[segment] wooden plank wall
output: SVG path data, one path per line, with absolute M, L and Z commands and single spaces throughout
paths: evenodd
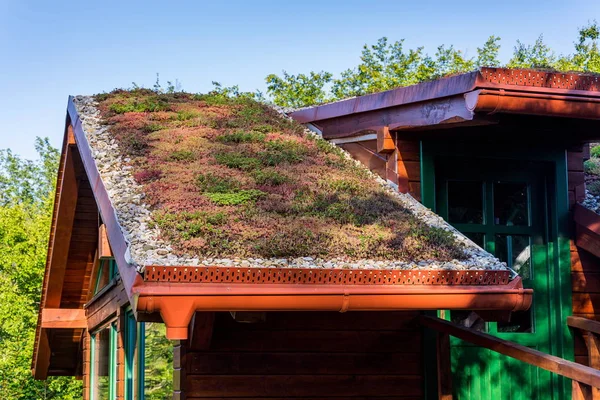
M 421 197 L 420 152 L 420 146 L 418 141 L 402 140 L 395 139 L 396 149 L 394 152 L 387 154 L 381 154 L 377 153 L 377 144 L 376 140 L 348 143 L 338 145 L 350 153 L 352 157 L 364 164 L 373 172 L 383 178 L 391 181 L 398 185 L 399 190 L 403 193 L 409 193 L 419 201 Z
M 600 321 L 600 259 L 588 252 L 575 246 L 572 240 L 571 245 L 571 271 L 572 287 L 573 315 Z M 569 200 L 571 207 L 585 198 L 585 186 L 583 162 L 589 158 L 589 145 L 582 145 L 569 148 L 567 152 L 568 180 Z M 587 349 L 582 332 L 574 330 L 574 343 L 575 361 L 588 366 L 588 360 Z
M 415 324 L 416 312 L 327 313 L 323 312 L 267 313 L 266 321 L 257 323 L 238 323 L 227 313 L 216 313 L 211 344 L 207 350 L 176 349 L 175 368 L 180 367 L 181 382 L 175 382 L 175 388 L 182 388 L 177 397 L 181 399 L 271 399 L 328 398 L 334 400 L 376 398 L 383 399 L 420 399 L 423 395 L 423 366 L 421 330 Z
M 572 244 L 571 247 L 572 271 L 573 309 L 573 315 L 600 321 L 600 259 L 588 252 L 579 248 Z M 582 333 L 574 330 L 575 361 L 583 364 L 588 365 L 587 352 L 587 348 Z
M 585 199 L 585 186 L 584 161 L 590 158 L 589 149 L 589 145 L 577 145 L 579 146 L 574 146 L 568 149 L 567 154 L 568 184 L 570 206 L 582 201 Z

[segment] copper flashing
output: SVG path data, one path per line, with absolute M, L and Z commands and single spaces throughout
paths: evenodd
M 225 283 L 250 284 L 314 284 L 345 285 L 507 285 L 510 277 L 509 271 L 499 270 L 361 270 L 339 269 L 285 268 L 252 268 L 230 267 L 192 267 L 148 266 L 144 272 L 144 281 L 149 282 Z
M 190 320 L 195 311 L 356 311 L 464 309 L 473 310 L 499 310 L 514 311 L 528 309 L 531 305 L 533 290 L 523 289 L 521 279 L 517 278 L 504 285 L 382 285 L 366 284 L 358 285 L 303 283 L 273 283 L 269 284 L 243 283 L 190 283 L 146 282 L 134 288 L 134 293 L 138 295 L 137 312 L 160 313 L 167 327 L 167 338 L 172 339 L 186 339 Z
M 314 107 L 299 110 L 291 113 L 291 117 L 299 122 L 304 123 L 323 121 L 355 114 L 374 111 L 382 109 L 462 95 L 479 89 L 500 90 L 508 90 L 516 92 L 546 94 L 563 95 L 571 99 L 579 97 L 587 97 L 581 101 L 587 101 L 591 98 L 600 99 L 600 76 L 594 75 L 549 72 L 521 69 L 493 68 L 483 68 L 479 71 L 449 77 L 438 80 L 390 90 Z M 567 115 L 579 119 L 578 108 L 564 111 L 559 116 Z M 599 119 L 600 115 L 594 114 L 590 117 Z M 516 107 L 512 112 L 520 112 Z

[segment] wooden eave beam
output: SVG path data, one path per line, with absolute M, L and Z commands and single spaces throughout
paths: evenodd
M 47 379 L 51 353 L 47 330 L 42 328 L 42 312 L 45 307 L 58 308 L 62 297 L 62 290 L 68 255 L 78 195 L 78 187 L 73 156 L 73 152 L 76 147 L 76 141 L 70 117 L 67 113 L 62 151 L 57 180 L 55 200 L 42 292 L 42 296 L 38 320 L 32 365 L 32 371 L 35 379 L 42 380 Z
M 44 308 L 42 311 L 42 328 L 47 329 L 87 329 L 87 323 L 84 309 L 71 309 L 49 308 Z
M 56 215 L 56 220 L 52 240 L 49 247 L 49 254 L 47 290 L 45 300 L 43 307 L 54 308 L 59 308 L 62 295 L 62 290 L 67 263 L 74 220 L 78 197 L 78 184 L 75 173 L 73 149 L 71 145 L 67 145 L 64 163 L 61 169 L 62 173 L 61 180 L 62 185 L 58 188 L 59 192 L 58 205 Z
M 465 97 L 461 94 L 450 97 L 423 102 L 400 105 L 376 110 L 350 114 L 342 116 L 319 121 L 325 139 L 332 139 L 353 136 L 363 131 L 370 130 L 381 132 L 386 128 L 390 130 L 401 130 L 427 126 L 432 127 L 439 125 L 450 125 L 474 120 L 475 114 L 468 109 Z

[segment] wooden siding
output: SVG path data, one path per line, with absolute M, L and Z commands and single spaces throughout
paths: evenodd
M 421 197 L 420 148 L 419 141 L 405 140 L 400 140 L 395 139 L 395 151 L 388 154 L 381 154 L 377 152 L 377 141 L 375 140 L 340 144 L 339 146 L 350 153 L 352 157 L 361 162 L 377 175 L 398 185 L 399 191 L 403 193 L 409 193 L 419 201 Z
M 175 383 L 177 398 L 183 399 L 292 398 L 361 398 L 417 399 L 423 396 L 422 336 L 415 323 L 416 312 L 327 313 L 307 312 L 267 313 L 265 322 L 246 324 L 234 321 L 229 313 L 216 313 L 211 343 L 206 350 L 194 350 L 188 346 L 175 347 L 175 376 L 181 381 Z
M 600 259 L 582 249 L 572 245 L 571 248 L 572 271 L 573 309 L 573 315 L 600 321 Z M 588 366 L 587 348 L 581 331 L 573 331 L 574 335 L 574 343 L 575 361 Z
M 584 163 L 585 160 L 589 159 L 589 145 L 584 145 L 574 146 L 568 149 L 567 154 L 568 183 L 569 197 L 569 202 L 571 207 L 585 199 L 585 186 Z

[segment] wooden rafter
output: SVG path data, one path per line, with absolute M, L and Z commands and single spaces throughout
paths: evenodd
M 42 309 L 42 328 L 46 329 L 51 328 L 59 328 L 63 329 L 68 328 L 73 328 L 86 329 L 87 325 L 85 313 L 85 309 L 71 309 L 49 308 Z

